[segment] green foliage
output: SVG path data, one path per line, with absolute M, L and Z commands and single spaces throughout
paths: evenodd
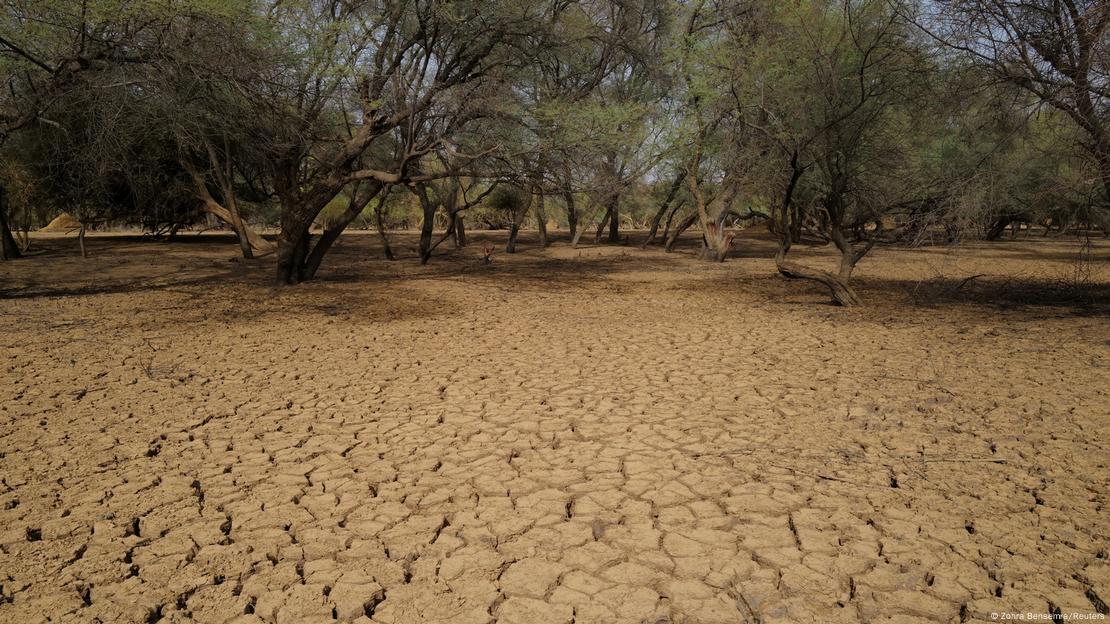
M 0 166 L 0 180 L 20 221 L 39 223 L 60 206 L 89 219 L 121 219 L 136 222 L 190 218 L 197 205 L 194 170 L 213 194 L 225 176 L 250 220 L 273 223 L 301 210 L 318 224 L 331 223 L 347 208 L 352 172 L 372 170 L 387 175 L 444 175 L 447 170 L 503 186 L 467 216 L 476 226 L 505 227 L 526 199 L 524 188 L 543 188 L 552 219 L 567 221 L 557 208 L 569 192 L 584 215 L 616 196 L 624 225 L 641 225 L 658 209 L 676 173 L 692 167 L 717 214 L 742 207 L 768 212 L 781 202 L 794 156 L 804 171 L 793 197 L 801 219 L 816 227 L 835 221 L 850 227 L 888 215 L 979 233 L 1006 215 L 1035 220 L 1100 211 L 1100 173 L 1085 150 L 1090 138 L 1069 115 L 1046 109 L 1020 88 L 986 88 L 991 74 L 938 50 L 906 17 L 911 6 L 887 0 L 744 0 L 733 2 L 646 0 L 557 3 L 493 0 L 399 3 L 380 0 L 334 3 L 305 0 L 13 0 L 0 13 Z M 367 207 L 355 225 L 369 223 L 380 200 L 387 225 L 415 227 L 421 214 L 411 194 L 396 191 Z M 692 201 L 684 184 L 677 200 Z

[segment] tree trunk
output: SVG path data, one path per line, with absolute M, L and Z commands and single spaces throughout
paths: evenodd
M 849 307 L 858 306 L 862 303 L 855 291 L 849 285 L 846 280 L 827 272 L 813 269 L 797 263 L 790 262 L 785 259 L 786 252 L 781 247 L 775 259 L 778 272 L 785 277 L 792 279 L 801 279 L 815 281 L 824 285 L 829 289 L 835 302 L 842 306 Z
M 990 241 L 994 241 L 998 239 L 1013 220 L 1011 216 L 1001 216 L 993 223 L 984 236 L 984 239 Z
M 667 211 L 682 185 L 686 174 L 683 168 L 678 174 L 670 187 L 666 196 L 651 221 L 648 235 L 640 247 L 645 248 L 654 241 L 660 224 Z
M 608 242 L 613 243 L 620 243 L 619 229 L 620 223 L 620 215 L 619 211 L 620 203 L 620 194 L 615 194 L 611 200 L 611 205 L 609 211 L 609 227 Z
M 455 224 L 453 232 L 454 243 L 456 248 L 462 248 L 466 246 L 466 234 L 464 220 L 464 215 L 456 213 L 455 220 Z
M 515 253 L 517 239 L 525 217 L 530 207 L 533 198 L 531 193 L 529 193 L 526 201 L 522 206 L 518 206 L 513 215 L 513 221 L 510 228 L 509 236 L 506 247 L 506 253 Z
M 21 254 L 25 254 L 29 250 L 30 244 L 29 229 L 25 228 L 20 228 L 15 231 L 15 236 L 18 247 L 18 252 Z
M 428 263 L 434 250 L 447 239 L 456 236 L 456 229 L 461 222 L 461 216 L 458 210 L 448 213 L 448 221 L 445 232 L 434 242 L 430 244 L 427 251 L 421 254 L 421 264 L 424 265 Z
M 202 202 L 206 211 L 231 226 L 236 234 L 244 258 L 252 259 L 256 251 L 263 255 L 274 252 L 274 245 L 250 229 L 242 218 L 238 205 L 234 189 L 230 161 L 225 159 L 227 170 L 221 169 L 220 159 L 212 145 L 206 142 L 211 168 L 223 198 L 222 204 L 215 199 L 208 190 L 206 178 L 194 166 L 192 162 L 182 157 L 179 162 L 192 178 L 196 195 Z
M 664 249 L 668 253 L 672 251 L 682 233 L 698 221 L 699 215 L 695 212 L 682 219 L 666 240 Z
M 303 263 L 307 253 L 306 249 L 309 243 L 310 234 L 306 226 L 296 230 L 283 225 L 281 237 L 279 241 L 277 256 L 277 273 L 279 282 L 289 285 L 294 285 L 303 281 Z
M 579 227 L 575 234 L 572 236 L 572 240 L 571 242 L 572 248 L 577 248 L 579 244 L 581 237 L 586 228 Z
M 604 231 L 612 216 L 611 207 L 612 206 L 608 205 L 605 208 L 605 213 L 595 232 L 595 244 L 600 244 Z
M 568 223 L 568 228 L 571 238 L 575 239 L 578 229 L 578 216 L 573 193 L 569 192 L 564 192 L 563 196 L 567 211 Z
M 328 224 L 321 236 L 306 258 L 302 272 L 302 280 L 310 280 L 315 277 L 325 255 L 349 224 L 362 213 L 366 206 L 381 190 L 381 186 L 367 185 L 355 185 L 347 209 L 333 221 Z
M 708 224 L 708 230 L 705 234 L 704 239 L 706 247 L 706 259 L 718 262 L 722 262 L 726 259 L 735 235 L 727 231 L 723 224 L 723 218 L 716 223 L 712 223 Z
M 545 202 L 545 198 L 541 190 L 536 197 L 535 217 L 537 221 L 539 238 L 541 248 L 546 248 L 549 244 L 548 234 L 546 225 Z
M 386 259 L 392 261 L 396 259 L 391 247 L 388 235 L 385 226 L 383 212 L 386 196 L 388 193 L 387 191 L 375 207 L 375 218 L 378 233 L 383 246 L 383 252 Z
M 20 258 L 22 254 L 11 232 L 8 217 L 8 209 L 4 187 L 0 187 L 0 260 L 8 260 Z
M 254 253 L 261 255 L 267 255 L 275 251 L 275 245 L 261 236 L 240 220 L 240 225 L 236 227 L 233 216 L 229 210 L 213 200 L 204 202 L 204 210 L 235 229 L 237 233 L 241 232 L 240 242 L 245 238 L 253 253 L 247 258 L 253 257 Z
M 81 222 L 78 237 L 79 248 L 80 254 L 82 258 L 87 258 L 87 251 L 85 242 L 85 238 L 87 227 L 86 222 Z
M 422 260 L 422 264 L 426 262 L 426 257 L 430 254 L 432 238 L 434 227 L 435 215 L 437 211 L 438 205 L 429 199 L 426 189 L 421 185 L 418 190 L 414 190 L 417 194 L 420 200 L 423 218 L 421 228 L 419 242 L 419 254 Z
M 252 246 L 246 234 L 246 226 L 238 209 L 237 203 L 232 196 L 227 199 L 228 206 L 227 207 L 232 219 L 232 224 L 241 248 L 241 253 L 245 259 L 254 259 Z M 227 191 L 225 191 L 225 197 L 227 197 Z
M 861 305 L 861 300 L 848 283 L 852 267 L 874 244 L 869 242 L 865 249 L 859 252 L 853 252 L 837 228 L 833 228 L 832 236 L 842 254 L 840 271 L 844 279 L 827 272 L 813 269 L 797 263 L 787 261 L 786 256 L 799 229 L 795 225 L 800 223 L 800 213 L 793 201 L 793 195 L 800 180 L 808 167 L 800 165 L 798 151 L 791 155 L 791 176 L 781 201 L 772 214 L 772 222 L 780 239 L 779 248 L 775 258 L 776 266 L 780 274 L 790 279 L 801 279 L 819 282 L 829 288 L 835 302 L 840 305 L 848 307 Z M 845 273 L 845 259 L 851 255 L 854 259 Z
M 680 209 L 684 203 L 684 202 L 680 200 L 673 205 L 667 217 L 662 236 L 665 242 L 669 237 L 673 220 L 676 214 Z

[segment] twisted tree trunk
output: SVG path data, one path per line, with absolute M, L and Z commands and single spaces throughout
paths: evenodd
M 598 224 L 594 239 L 595 244 L 601 244 L 602 236 L 611 218 L 612 218 L 611 205 L 605 205 L 605 213 L 602 219 Z
M 801 279 L 815 281 L 822 284 L 828 288 L 835 302 L 842 306 L 849 307 L 862 305 L 862 302 L 854 290 L 849 285 L 846 280 L 827 272 L 810 268 L 794 262 L 790 262 L 785 259 L 786 252 L 780 248 L 775 260 L 778 272 L 785 277 L 792 279 Z
M 396 259 L 391 247 L 387 231 L 386 231 L 383 212 L 385 203 L 385 196 L 389 193 L 387 188 L 383 194 L 382 198 L 375 207 L 375 219 L 378 233 L 383 246 L 383 252 L 386 259 L 392 261 Z
M 251 229 L 242 218 L 229 172 L 219 171 L 219 162 L 213 148 L 209 145 L 210 158 L 224 203 L 217 201 L 208 190 L 207 181 L 187 158 L 180 158 L 181 165 L 190 175 L 194 184 L 195 195 L 202 202 L 204 210 L 232 227 L 237 236 L 243 257 L 249 259 L 253 258 L 256 251 L 260 256 L 275 252 L 275 246 Z

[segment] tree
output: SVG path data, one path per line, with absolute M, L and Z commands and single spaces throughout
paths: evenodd
M 282 207 L 277 255 L 279 280 L 289 284 L 311 279 L 335 237 L 322 237 L 313 245 L 310 227 L 323 208 L 347 186 L 361 180 L 374 195 L 389 185 L 416 183 L 459 174 L 455 171 L 420 175 L 415 164 L 423 157 L 448 148 L 446 142 L 485 114 L 467 97 L 487 85 L 511 82 L 508 77 L 532 56 L 535 36 L 541 36 L 545 24 L 536 4 L 473 0 L 446 5 L 426 0 L 411 2 L 370 1 L 337 3 L 308 1 L 276 5 L 272 13 L 294 48 L 304 51 L 295 71 L 277 77 L 269 112 L 284 119 L 291 131 L 272 159 L 273 186 Z M 459 166 L 481 154 L 469 154 Z M 347 223 L 332 224 L 341 232 Z
M 866 0 L 845 3 L 817 0 L 787 4 L 774 14 L 775 27 L 766 30 L 760 39 L 766 54 L 755 62 L 745 93 L 740 98 L 747 101 L 747 122 L 767 140 L 765 150 L 777 154 L 782 169 L 780 199 L 772 209 L 772 224 L 780 240 L 776 261 L 780 273 L 787 277 L 814 280 L 826 285 L 840 305 L 857 305 L 861 302 L 849 283 L 854 268 L 872 249 L 882 228 L 882 215 L 917 190 L 900 184 L 899 170 L 906 164 L 914 129 L 910 110 L 931 67 L 919 41 L 913 37 L 910 25 L 886 1 Z M 841 254 L 837 272 L 816 270 L 786 259 L 792 244 L 806 223 L 832 242 Z
M 174 58 L 169 48 L 188 40 L 190 33 L 204 32 L 213 21 L 232 18 L 250 3 L 246 0 L 215 4 L 202 0 L 184 0 L 170 6 L 151 3 L 121 3 L 105 0 L 15 0 L 7 3 L 0 19 L 0 78 L 5 82 L 0 94 L 0 149 L 16 132 L 51 127 L 61 130 L 62 124 L 51 117 L 53 110 L 76 97 L 88 99 L 98 92 L 95 99 L 147 95 L 149 76 L 142 74 L 155 63 Z M 8 243 L 11 238 L 6 214 L 0 214 L 0 230 L 5 258 L 16 256 Z M 87 129 L 96 128 L 86 112 L 79 115 L 70 107 L 70 120 Z M 84 141 L 85 148 L 106 149 L 107 141 L 92 141 L 86 136 L 74 142 Z M 155 157 L 144 165 L 148 173 L 165 165 Z M 103 180 L 85 178 L 89 184 L 104 184 Z
M 1087 135 L 1082 147 L 1094 161 L 1108 209 L 1110 205 L 1110 5 L 1102 0 L 951 0 L 938 5 L 922 17 L 923 27 L 948 46 L 961 52 L 1000 79 L 1019 86 L 1066 115 Z

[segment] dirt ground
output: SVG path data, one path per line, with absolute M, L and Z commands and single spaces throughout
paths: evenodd
M 410 235 L 401 236 L 403 261 L 384 262 L 374 235 L 346 235 L 313 284 L 273 287 L 270 261 L 242 262 L 230 240 L 189 235 L 174 245 L 95 235 L 83 262 L 71 237 L 35 240 L 35 256 L 0 266 L 0 622 L 234 622 L 521 623 L 958 622 L 991 619 L 991 614 L 1106 614 L 1110 588 L 1110 241 L 1094 240 L 1090 263 L 1080 263 L 1077 240 L 1032 238 L 951 248 L 879 249 L 857 269 L 864 309 L 833 308 L 819 286 L 777 277 L 767 241 L 742 237 L 731 260 L 715 265 L 693 259 L 692 242 L 675 254 L 626 246 L 539 249 L 526 237 L 522 253 L 479 263 L 481 244 L 502 234 L 474 233 L 471 247 L 416 264 Z M 827 249 L 798 249 L 798 260 L 831 262 Z

